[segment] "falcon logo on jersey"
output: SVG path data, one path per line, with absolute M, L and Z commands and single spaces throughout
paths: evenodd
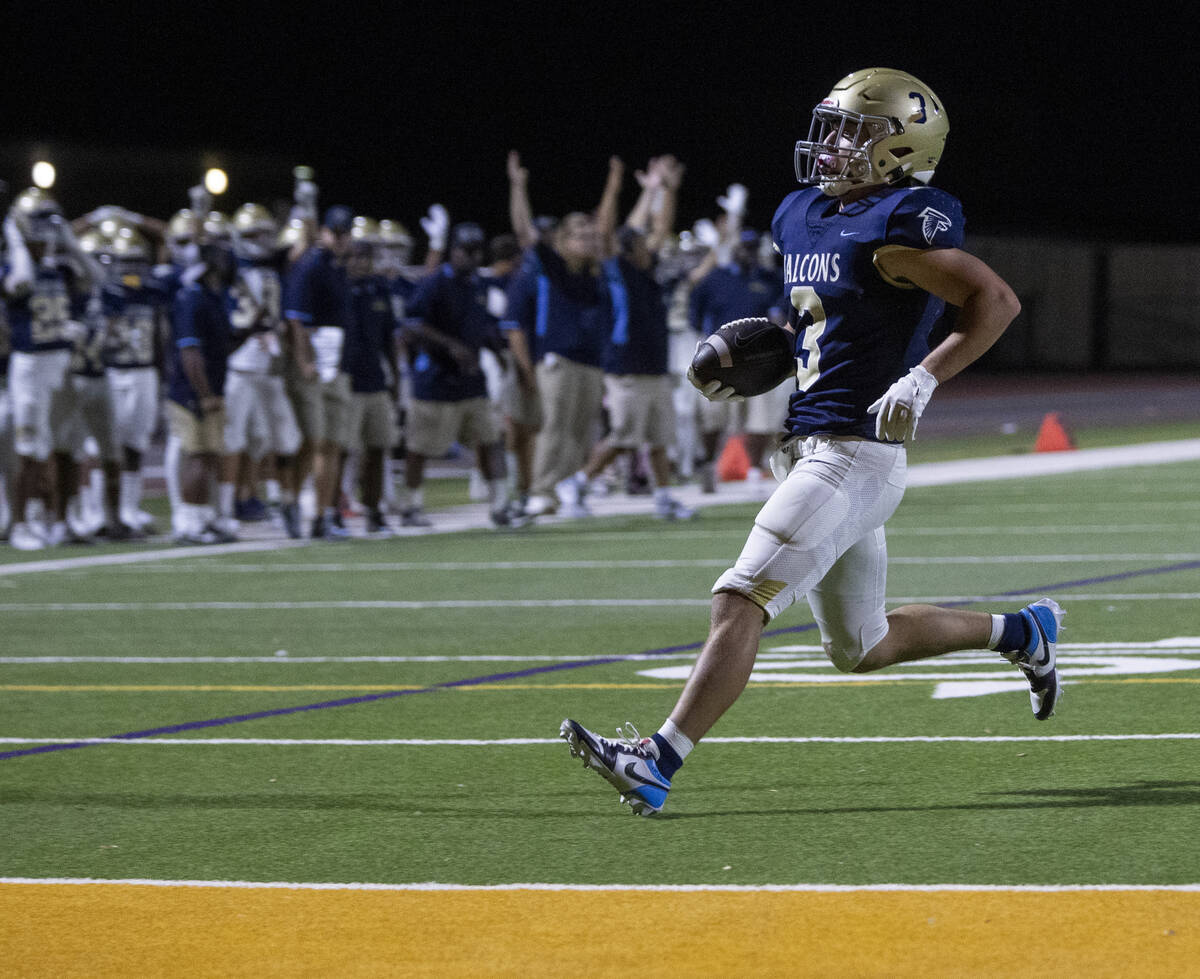
M 927 207 L 918 215 L 923 219 L 922 232 L 927 243 L 932 244 L 937 233 L 952 228 L 952 223 L 949 217 L 943 213 L 931 207 Z
M 801 282 L 836 282 L 840 279 L 839 257 L 838 253 L 811 253 L 802 255 L 798 254 L 785 254 L 784 259 L 784 278 L 786 283 Z

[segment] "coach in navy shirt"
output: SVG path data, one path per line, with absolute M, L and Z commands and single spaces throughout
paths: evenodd
M 298 458 L 298 485 L 302 483 L 311 465 L 317 494 L 318 514 L 311 529 L 313 538 L 347 536 L 333 519 L 340 454 L 346 442 L 345 429 L 350 398 L 349 382 L 340 369 L 346 326 L 350 316 L 350 293 L 343 262 L 352 237 L 353 213 L 345 206 L 334 206 L 325 211 L 318 244 L 306 251 L 289 272 L 285 292 L 285 316 L 289 325 L 291 355 L 286 366 L 286 382 L 303 438 Z

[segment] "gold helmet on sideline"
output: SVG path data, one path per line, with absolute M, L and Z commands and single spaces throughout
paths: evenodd
M 31 186 L 16 197 L 9 211 L 23 237 L 28 241 L 36 241 L 48 244 L 58 239 L 57 223 L 63 222 L 62 211 L 58 203 L 43 189 Z
M 824 100 L 813 109 L 809 138 L 796 142 L 794 160 L 797 179 L 804 184 L 818 184 L 828 196 L 840 196 L 856 186 L 897 183 L 909 176 L 926 183 L 940 160 L 949 128 L 944 106 L 930 88 L 912 75 L 894 69 L 870 68 L 854 72 L 838 82 Z
M 203 222 L 203 230 L 206 237 L 209 241 L 226 242 L 230 241 L 231 237 L 230 220 L 225 214 L 214 209 L 208 213 Z
M 354 241 L 371 245 L 381 243 L 382 239 L 380 222 L 370 217 L 360 215 L 354 217 L 350 235 Z
M 267 208 L 257 203 L 245 203 L 235 211 L 231 223 L 231 228 L 234 250 L 238 257 L 252 260 L 267 258 L 275 249 L 279 231 L 278 223 Z
M 304 218 L 294 217 L 288 221 L 286 226 L 280 231 L 276 242 L 278 248 L 285 249 L 290 249 L 300 242 L 307 240 L 309 232 Z

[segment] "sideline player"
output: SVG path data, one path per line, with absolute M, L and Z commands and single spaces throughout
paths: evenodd
M 771 461 L 780 483 L 758 515 L 740 557 L 715 583 L 710 634 L 671 716 L 651 739 L 626 730 L 621 742 L 599 737 L 568 718 L 560 728 L 573 753 L 613 784 L 637 814 L 661 811 L 674 775 L 696 743 L 740 696 L 754 664 L 763 626 L 803 595 L 807 597 L 829 659 L 843 672 L 864 672 L 963 649 L 993 648 L 1022 669 L 1030 684 L 1032 709 L 1039 720 L 1051 716 L 1060 694 L 1054 653 L 1063 612 L 1048 598 L 1005 616 L 915 604 L 885 612 L 886 547 L 883 526 L 900 501 L 905 483 L 905 445 L 937 384 L 959 373 L 992 345 L 1020 310 L 1013 291 L 986 265 L 962 250 L 963 220 L 959 201 L 944 191 L 925 186 L 941 155 L 948 128 L 945 108 L 931 90 L 911 75 L 889 69 L 867 69 L 848 75 L 814 110 L 809 139 L 796 143 L 797 179 L 809 186 L 784 198 L 771 225 L 792 306 L 788 324 L 795 335 L 797 388 L 791 398 L 784 445 Z M 927 337 L 947 301 L 960 309 L 952 333 L 930 352 Z M 733 390 L 712 380 L 701 389 L 710 398 L 729 398 Z

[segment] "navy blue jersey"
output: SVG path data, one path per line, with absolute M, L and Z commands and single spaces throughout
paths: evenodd
M 232 339 L 227 296 L 224 292 L 215 292 L 198 282 L 182 288 L 177 295 L 172 320 L 172 368 L 168 385 L 168 396 L 172 400 L 199 415 L 199 401 L 182 366 L 181 351 L 186 348 L 197 348 L 203 356 L 207 381 L 212 395 L 223 396 L 227 361 Z
M 47 268 L 39 266 L 28 291 L 7 299 L 6 306 L 11 335 L 11 350 L 21 352 L 36 352 L 71 348 L 73 344 L 67 325 L 69 320 L 81 320 L 85 314 L 87 297 L 76 290 L 77 277 L 68 267 Z M 3 275 L 7 275 L 8 269 L 4 268 Z
M 391 300 L 391 288 L 387 280 L 379 276 L 370 276 L 350 280 L 351 300 L 353 315 L 346 333 L 342 354 L 341 371 L 349 375 L 352 391 L 359 393 L 371 393 L 386 390 L 390 379 L 383 364 L 391 359 L 392 339 L 396 326 Z
M 613 306 L 613 327 L 603 356 L 603 366 L 606 373 L 617 375 L 662 375 L 668 372 L 668 334 L 666 296 L 664 289 L 655 278 L 654 269 L 642 270 L 621 257 L 614 257 L 605 262 L 604 267 Z
M 102 312 L 108 322 L 107 338 L 105 342 L 105 363 L 110 367 L 129 368 L 151 367 L 157 363 L 163 315 L 168 307 L 168 294 L 173 285 L 161 283 L 156 278 L 131 275 L 107 281 L 101 289 L 100 296 Z
M 350 317 L 349 288 L 344 267 L 336 262 L 331 252 L 319 245 L 308 250 L 292 267 L 287 276 L 284 298 L 285 304 L 284 315 L 314 329 L 321 326 L 346 327 Z
M 478 352 L 495 330 L 495 319 L 487 312 L 487 293 L 485 281 L 477 274 L 458 276 L 447 263 L 421 282 L 409 306 L 409 319 L 422 321 L 439 332 L 457 340 Z M 457 401 L 486 396 L 486 381 L 481 369 L 464 372 L 453 357 L 439 346 L 417 342 L 421 346 L 412 362 L 413 397 L 426 401 Z
M 573 273 L 554 249 L 539 242 L 527 255 L 524 265 L 508 291 L 508 307 L 502 329 L 507 330 L 522 328 L 532 341 L 531 350 L 535 362 L 549 353 L 589 366 L 602 367 L 603 351 L 611 332 L 613 314 L 610 294 L 604 279 L 589 272 Z
M 747 269 L 733 264 L 716 268 L 697 283 L 689 298 L 689 316 L 692 327 L 703 337 L 708 336 L 730 321 L 750 317 L 764 317 L 774 313 L 778 316 L 784 307 L 784 294 L 779 282 L 778 274 L 755 265 Z
M 962 247 L 964 222 L 959 200 L 939 189 L 917 186 L 883 189 L 840 210 L 838 203 L 814 187 L 790 194 L 778 208 L 772 224 L 773 239 L 783 258 L 784 284 L 791 301 L 790 321 L 797 332 L 797 391 L 792 395 L 786 427 L 789 435 L 804 436 L 816 433 L 849 434 L 875 439 L 875 421 L 866 408 L 929 353 L 929 332 L 944 310 L 944 302 L 908 282 L 887 280 L 873 263 L 877 253 L 896 247 L 921 249 Z

